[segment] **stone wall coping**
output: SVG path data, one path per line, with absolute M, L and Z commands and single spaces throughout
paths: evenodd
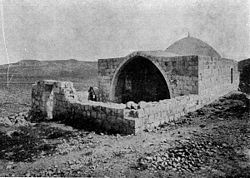
M 139 108 L 137 110 L 144 108 L 153 107 L 158 107 L 159 105 L 166 104 L 171 104 L 176 101 L 179 102 L 184 100 L 197 99 L 197 100 L 199 99 L 199 95 L 194 94 L 190 94 L 190 95 L 179 96 L 174 98 L 169 99 L 161 100 L 157 102 L 158 101 L 148 102 L 142 101 L 137 104 Z M 125 109 L 132 110 L 128 108 L 127 108 Z
M 125 109 L 126 107 L 126 105 L 125 104 L 109 103 L 100 102 L 90 101 L 84 101 L 72 100 L 71 103 L 74 104 L 74 103 L 83 105 L 94 106 L 98 106 L 114 109 Z

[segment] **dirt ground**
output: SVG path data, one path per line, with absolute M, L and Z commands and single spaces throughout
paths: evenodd
M 39 123 L 32 123 L 27 126 L 19 127 L 14 126 L 10 127 L 0 125 L 0 176 L 70 176 L 93 177 L 250 177 L 250 115 L 246 106 L 245 99 L 242 94 L 235 94 L 221 98 L 215 102 L 205 107 L 182 118 L 177 122 L 163 125 L 150 132 L 143 132 L 136 135 L 123 136 L 118 134 L 114 135 L 108 135 L 104 133 L 98 134 L 90 131 L 78 130 L 59 122 Z

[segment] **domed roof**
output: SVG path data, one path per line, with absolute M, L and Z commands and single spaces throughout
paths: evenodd
M 201 40 L 193 37 L 189 37 L 189 36 L 177 41 L 168 47 L 165 51 L 168 52 L 177 54 L 182 55 L 194 55 L 207 56 L 221 58 L 220 54 L 214 49 L 209 45 Z

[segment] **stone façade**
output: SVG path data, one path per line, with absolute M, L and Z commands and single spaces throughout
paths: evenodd
M 218 58 L 206 56 L 191 55 L 189 56 L 176 56 L 170 57 L 160 56 L 158 52 L 135 52 L 123 58 L 101 59 L 98 62 L 98 85 L 100 90 L 99 101 L 107 102 L 117 102 L 114 90 L 115 90 L 117 82 L 117 78 L 121 69 L 131 60 L 150 60 L 157 68 L 163 76 L 168 88 L 170 94 L 170 98 L 174 98 L 180 96 L 194 94 L 198 95 L 205 100 L 208 100 L 203 102 L 207 104 L 211 101 L 231 91 L 238 89 L 239 81 L 239 75 L 237 62 L 230 59 Z

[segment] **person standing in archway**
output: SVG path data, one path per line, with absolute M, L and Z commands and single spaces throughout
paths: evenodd
M 88 100 L 95 101 L 97 101 L 97 98 L 94 90 L 93 87 L 90 87 L 88 91 L 89 95 L 88 96 Z

